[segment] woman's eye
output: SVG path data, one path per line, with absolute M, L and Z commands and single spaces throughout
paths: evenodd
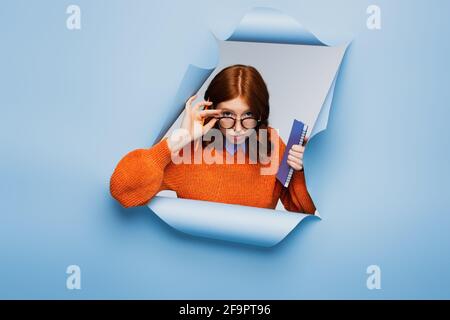
M 221 114 L 224 116 L 232 116 L 232 114 L 233 113 L 229 112 L 226 111 Z
M 253 113 L 252 112 L 248 112 L 244 114 L 244 117 L 252 117 L 253 115 Z

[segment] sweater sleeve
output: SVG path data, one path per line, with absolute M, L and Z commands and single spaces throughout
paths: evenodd
M 308 191 L 306 185 L 305 176 L 303 170 L 294 170 L 294 172 L 290 182 L 287 188 L 285 187 L 277 180 L 278 187 L 281 188 L 280 195 L 280 199 L 286 210 L 296 212 L 315 214 L 316 208 Z M 280 160 L 285 152 L 286 146 L 280 137 L 279 141 L 280 145 Z
M 171 161 L 171 153 L 167 143 L 167 137 L 148 149 L 138 149 L 130 152 L 121 159 L 117 165 L 110 179 L 110 193 L 122 206 L 127 208 L 146 204 L 150 200 L 160 191 L 170 189 L 164 182 L 164 170 Z
M 280 198 L 285 208 L 289 211 L 306 213 L 310 214 L 314 214 L 316 210 L 315 206 L 307 190 L 306 185 L 305 178 L 303 170 L 301 171 L 294 171 L 293 176 L 287 188 L 283 186 L 281 191 Z

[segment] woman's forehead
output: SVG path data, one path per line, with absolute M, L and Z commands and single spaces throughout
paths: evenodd
M 250 111 L 250 107 L 245 103 L 245 101 L 239 98 L 234 99 L 222 102 L 218 104 L 217 109 L 233 112 L 237 114 L 246 112 Z

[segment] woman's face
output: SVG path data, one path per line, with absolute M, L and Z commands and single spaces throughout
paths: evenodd
M 218 110 L 222 110 L 221 116 L 234 117 L 232 118 L 236 119 L 234 127 L 229 129 L 225 129 L 218 125 L 221 131 L 228 141 L 235 144 L 239 144 L 244 142 L 246 137 L 250 135 L 253 131 L 252 129 L 248 129 L 244 128 L 239 120 L 248 117 L 254 116 L 249 107 L 241 97 L 237 97 L 237 98 L 219 103 L 216 108 Z

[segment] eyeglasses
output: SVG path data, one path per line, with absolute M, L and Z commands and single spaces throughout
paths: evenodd
M 236 122 L 237 118 L 232 117 L 228 116 L 223 116 L 221 117 L 216 117 L 219 121 L 219 126 L 224 129 L 230 129 L 234 127 Z M 251 117 L 247 117 L 239 119 L 242 127 L 246 129 L 252 129 L 256 127 L 258 127 L 257 126 L 261 120 Z

